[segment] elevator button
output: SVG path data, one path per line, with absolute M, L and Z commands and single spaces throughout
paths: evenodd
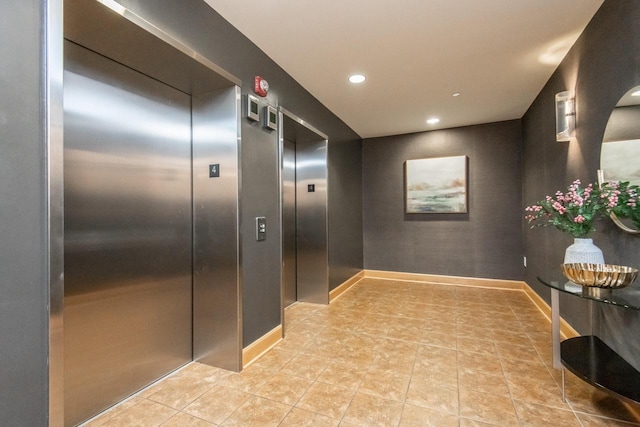
M 266 218 L 264 217 L 256 217 L 256 239 L 257 241 L 261 241 L 266 240 Z

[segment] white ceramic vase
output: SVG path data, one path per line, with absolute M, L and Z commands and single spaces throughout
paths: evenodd
M 574 238 L 574 243 L 567 248 L 565 252 L 564 263 L 582 263 L 605 264 L 603 253 L 600 248 L 599 248 L 593 244 L 593 240 L 589 238 Z

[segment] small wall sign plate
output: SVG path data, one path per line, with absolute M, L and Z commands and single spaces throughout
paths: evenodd
M 251 95 L 247 95 L 247 117 L 251 120 L 255 121 L 259 121 L 259 109 L 258 98 L 255 98 L 257 97 Z
M 271 106 L 267 106 L 264 110 L 265 120 L 265 127 L 272 130 L 277 130 L 277 109 Z

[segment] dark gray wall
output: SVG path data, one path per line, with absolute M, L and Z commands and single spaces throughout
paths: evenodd
M 606 0 L 569 53 L 548 82 L 523 118 L 524 147 L 523 156 L 523 204 L 531 204 L 545 196 L 566 188 L 574 179 L 579 178 L 584 182 L 595 182 L 600 158 L 600 147 L 609 115 L 621 96 L 632 87 L 640 84 L 640 3 L 636 0 Z M 549 302 L 549 290 L 537 282 L 536 276 L 558 270 L 566 248 L 572 241 L 571 237 L 551 228 L 530 230 L 524 225 L 524 249 L 529 263 L 525 273 L 525 281 Z M 606 341 L 636 366 L 640 368 L 640 341 L 637 332 L 640 328 L 640 314 L 608 307 L 604 309 L 605 318 L 601 332 Z M 640 237 L 626 234 L 613 227 L 609 220 L 596 223 L 597 232 L 593 234 L 594 242 L 603 250 L 606 262 L 640 267 Z M 576 87 L 576 140 L 569 143 L 555 143 L 554 93 Z M 586 332 L 587 319 L 584 302 L 576 298 L 562 297 L 561 301 L 562 313 L 579 332 Z
M 278 141 L 277 132 L 265 130 L 258 122 L 251 124 L 243 117 L 242 138 L 241 229 L 243 292 L 243 341 L 245 347 L 275 327 L 280 324 L 280 265 L 279 250 L 281 229 L 279 220 L 277 155 Z M 267 240 L 256 242 L 255 217 L 267 217 Z
M 342 201 L 360 199 L 360 175 L 352 169 L 344 170 L 342 158 L 360 158 L 360 137 L 314 98 L 258 48 L 201 0 L 119 0 L 120 3 L 171 34 L 216 64 L 242 80 L 242 94 L 252 93 L 254 76 L 259 75 L 268 80 L 271 88 L 266 102 L 284 107 L 329 136 L 329 159 L 338 163 L 329 166 L 335 176 L 329 178 L 330 191 L 338 188 L 341 193 L 336 196 L 330 194 L 329 230 L 331 286 L 335 287 L 351 273 L 362 269 L 362 245 L 358 242 L 362 227 L 361 209 L 355 204 L 354 209 L 344 208 Z M 277 135 L 243 119 L 242 124 L 242 242 L 244 322 L 244 342 L 245 346 L 280 324 L 280 275 L 278 203 L 277 168 Z M 256 242 L 254 236 L 255 216 L 266 216 L 269 230 L 267 241 Z M 265 25 L 265 32 L 272 25 L 286 25 L 278 22 Z M 345 233 L 347 227 L 354 231 Z
M 362 143 L 358 140 L 330 142 L 328 153 L 328 204 L 329 216 L 328 220 L 329 234 L 329 289 L 332 290 L 351 277 L 361 271 L 363 264 L 362 174 Z
M 522 232 L 519 214 L 521 203 L 521 123 L 517 120 L 475 126 L 363 140 L 363 182 L 364 262 L 365 268 L 406 272 L 516 280 L 522 279 Z M 410 159 L 453 156 L 468 156 L 468 214 L 404 214 L 403 162 Z
M 47 164 L 48 150 L 45 127 L 47 105 L 43 89 L 45 80 L 44 63 L 46 27 L 43 20 L 46 11 L 45 2 L 16 0 L 0 2 L 0 85 L 0 208 L 0 286 L 0 426 L 42 426 L 47 424 L 48 408 L 48 314 L 47 307 L 49 294 L 47 209 L 48 205 Z

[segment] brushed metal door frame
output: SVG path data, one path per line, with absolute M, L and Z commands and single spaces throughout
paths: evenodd
M 280 225 L 283 230 L 284 198 L 283 193 L 284 142 L 286 138 L 296 143 L 296 225 L 297 243 L 296 247 L 297 291 L 298 301 L 328 304 L 329 300 L 328 237 L 328 177 L 327 156 L 328 136 L 283 107 L 279 107 L 279 116 L 280 206 Z M 314 215 L 306 221 L 307 215 L 300 216 L 300 207 L 311 201 L 315 204 Z M 285 306 L 284 289 L 284 263 L 281 266 L 281 293 L 282 319 L 283 327 L 285 322 L 284 311 Z M 315 184 L 315 192 L 309 193 L 301 190 L 311 183 Z M 295 126 L 296 137 L 288 138 L 287 133 L 291 130 L 286 126 Z M 284 246 L 283 236 L 280 236 L 281 259 L 284 262 Z M 304 250 L 308 256 L 300 255 Z M 313 198 L 308 198 L 310 193 Z M 301 260 L 303 265 L 300 269 Z
M 192 158 L 194 255 L 193 274 L 193 359 L 202 363 L 235 371 L 242 370 L 242 292 L 240 227 L 241 213 L 239 198 L 241 187 L 240 122 L 241 118 L 240 87 L 235 86 L 193 97 L 193 127 Z M 213 163 L 217 165 L 219 177 L 210 177 L 210 167 Z
M 43 127 L 47 152 L 46 161 L 47 209 L 48 209 L 46 229 L 48 244 L 48 254 L 47 265 L 49 301 L 48 316 L 48 381 L 48 405 L 49 425 L 60 426 L 64 423 L 64 250 L 64 137 L 63 82 L 64 66 L 63 43 L 63 0 L 49 0 L 42 3 L 46 9 L 44 20 L 45 35 L 42 37 L 45 48 L 43 58 L 45 63 L 42 81 L 42 92 L 45 98 L 42 104 L 45 110 Z
M 285 308 L 297 301 L 297 289 L 296 234 L 296 173 L 295 169 L 296 165 L 295 143 L 286 139 L 283 140 L 282 185 L 282 224 L 283 256 L 282 261 L 283 269 L 282 273 L 283 289 L 283 299 Z

